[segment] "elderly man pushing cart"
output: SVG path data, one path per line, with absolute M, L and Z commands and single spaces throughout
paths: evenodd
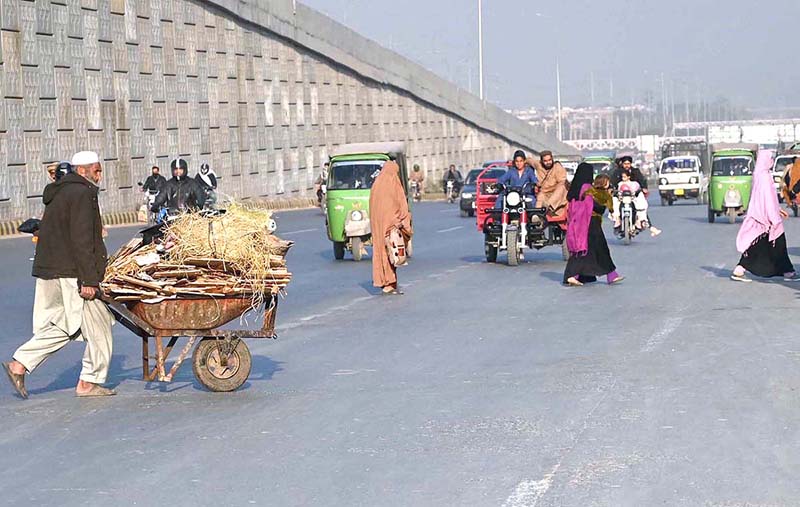
M 77 152 L 72 159 L 74 170 L 46 187 L 43 197 L 45 210 L 41 223 L 33 266 L 33 276 L 37 279 L 33 312 L 33 337 L 17 349 L 11 362 L 3 363 L 3 367 L 12 385 L 21 397 L 28 398 L 24 375 L 31 373 L 45 360 L 72 340 L 86 341 L 80 377 L 76 387 L 76 396 L 82 397 L 114 395 L 114 391 L 100 385 L 106 382 L 112 351 L 112 315 L 104 303 L 97 299 L 98 289 L 105 272 L 107 252 L 102 237 L 103 227 L 98 204 L 99 184 L 102 174 L 102 167 L 96 152 Z

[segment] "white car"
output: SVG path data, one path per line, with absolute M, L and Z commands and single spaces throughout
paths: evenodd
M 658 175 L 658 186 L 662 206 L 673 205 L 678 199 L 696 199 L 698 204 L 704 204 L 707 198 L 708 186 L 708 178 L 703 172 L 700 157 L 692 155 L 668 157 L 662 160 L 659 166 Z

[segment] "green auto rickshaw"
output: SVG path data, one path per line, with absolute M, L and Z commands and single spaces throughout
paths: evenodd
M 711 159 L 711 171 L 708 189 L 708 222 L 712 224 L 717 216 L 727 215 L 731 224 L 735 223 L 737 217 L 746 213 L 749 203 L 752 184 L 752 174 L 758 149 L 758 144 L 741 143 L 727 144 L 714 144 L 710 145 Z
M 594 176 L 604 174 L 610 177 L 616 167 L 615 164 L 615 156 L 600 156 L 594 155 L 585 157 L 583 161 L 584 162 L 592 165 Z
M 336 260 L 343 260 L 346 250 L 350 251 L 355 261 L 361 261 L 365 246 L 372 243 L 369 209 L 370 190 L 373 182 L 380 172 L 385 161 L 394 160 L 400 166 L 400 178 L 411 209 L 412 199 L 409 194 L 409 185 L 404 143 L 393 143 L 366 143 L 339 145 L 331 153 L 326 196 L 327 211 L 326 218 L 327 234 L 333 245 L 334 256 Z M 411 251 L 410 243 L 407 250 Z

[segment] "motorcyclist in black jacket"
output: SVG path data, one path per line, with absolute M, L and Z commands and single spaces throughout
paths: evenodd
M 187 176 L 188 170 L 188 165 L 185 159 L 177 158 L 170 163 L 173 177 L 168 180 L 162 191 L 157 196 L 151 210 L 156 213 L 165 205 L 171 213 L 189 211 L 202 209 L 205 199 L 205 193 L 195 180 Z
M 163 189 L 167 182 L 166 178 L 160 174 L 159 166 L 153 166 L 151 170 L 151 174 L 145 181 L 142 187 L 142 191 L 145 192 L 152 190 L 156 192 L 160 192 Z

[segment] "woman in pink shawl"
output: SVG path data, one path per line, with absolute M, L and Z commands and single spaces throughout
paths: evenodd
M 742 253 L 741 259 L 731 275 L 731 280 L 750 283 L 751 279 L 746 277 L 745 270 L 759 277 L 783 276 L 785 281 L 796 281 L 800 280 L 795 271 L 787 252 L 787 247 L 782 220 L 789 215 L 780 208 L 774 188 L 771 170 L 773 160 L 771 152 L 766 149 L 758 152 L 756 167 L 753 173 L 753 182 L 748 211 L 737 237 L 737 250 Z

